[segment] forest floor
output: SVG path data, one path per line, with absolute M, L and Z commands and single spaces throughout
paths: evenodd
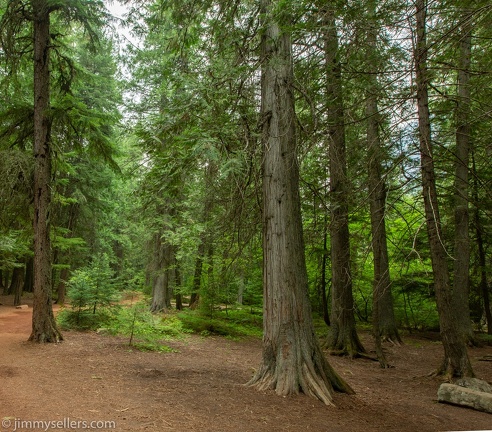
M 357 392 L 355 396 L 336 394 L 334 400 L 336 406 L 327 406 L 305 396 L 279 397 L 272 392 L 260 392 L 244 385 L 251 377 L 261 358 L 261 341 L 255 339 L 233 340 L 217 337 L 188 336 L 181 341 L 165 342 L 175 350 L 169 353 L 137 351 L 129 347 L 127 339 L 93 333 L 64 332 L 64 343 L 39 345 L 26 342 L 30 333 L 32 309 L 17 310 L 11 306 L 11 299 L 1 296 L 0 317 L 0 431 L 29 430 L 85 430 L 74 425 L 78 422 L 85 422 L 95 430 L 138 431 L 264 432 L 308 431 L 358 432 L 381 431 L 419 432 L 432 431 L 483 430 L 492 429 L 492 415 L 468 409 L 436 403 L 436 395 L 441 380 L 427 375 L 440 364 L 442 353 L 442 344 L 422 335 L 411 335 L 404 338 L 405 344 L 399 347 L 385 346 L 388 358 L 394 368 L 382 370 L 377 363 L 369 360 L 329 357 L 329 361 Z M 492 355 L 492 346 L 470 349 L 473 366 L 478 377 L 492 382 L 492 363 L 480 360 Z M 362 338 L 369 350 L 372 345 L 370 335 L 362 333 Z

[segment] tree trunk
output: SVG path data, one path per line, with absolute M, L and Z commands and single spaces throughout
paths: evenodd
M 330 327 L 331 323 L 329 313 L 327 293 L 326 287 L 327 285 L 326 276 L 327 266 L 328 252 L 327 245 L 328 235 L 327 218 L 325 214 L 324 226 L 323 231 L 323 250 L 321 268 L 321 273 L 320 288 L 321 294 L 323 319 L 326 325 Z
M 199 299 L 199 294 L 201 285 L 201 281 L 203 266 L 203 262 L 205 247 L 203 241 L 198 246 L 197 256 L 195 262 L 195 267 L 193 279 L 193 284 L 192 291 L 189 303 L 189 309 L 196 309 L 198 305 Z
M 174 271 L 176 291 L 176 310 L 183 310 L 182 293 L 178 290 L 180 290 L 182 282 L 181 275 L 181 273 L 178 261 L 174 255 L 175 265 L 175 271 Z
M 201 241 L 198 247 L 197 255 L 195 263 L 195 269 L 193 281 L 193 287 L 189 305 L 190 309 L 196 309 L 199 305 L 202 287 L 202 276 L 204 260 L 206 253 L 210 260 L 213 255 L 212 236 L 209 221 L 212 210 L 214 206 L 214 197 L 213 190 L 215 177 L 218 171 L 215 162 L 209 161 L 204 172 L 204 180 L 205 186 L 208 192 L 204 203 L 202 220 L 206 226 L 206 230 L 201 236 Z M 212 264 L 208 274 L 213 274 L 213 264 Z
M 14 306 L 20 305 L 21 301 L 21 296 L 23 284 L 24 267 L 16 267 L 13 269 L 11 282 L 9 288 L 9 294 L 14 294 Z
M 270 0 L 260 1 L 264 29 L 261 42 L 262 73 L 261 78 L 261 108 L 263 160 L 263 255 L 264 317 L 263 361 L 250 383 L 261 390 L 273 389 L 280 395 L 296 394 L 301 392 L 320 399 L 327 404 L 331 404 L 333 389 L 352 393 L 350 388 L 332 369 L 322 352 L 314 331 L 308 294 L 307 272 L 305 263 L 299 192 L 299 175 L 296 151 L 296 140 L 291 43 L 290 35 L 286 31 L 289 21 L 277 3 Z
M 415 57 L 417 96 L 421 165 L 423 193 L 426 222 L 434 277 L 434 282 L 440 325 L 440 329 L 444 350 L 444 360 L 438 372 L 452 377 L 473 376 L 473 373 L 466 346 L 457 326 L 457 312 L 454 307 L 450 283 L 447 259 L 447 254 L 443 240 L 439 209 L 435 175 L 431 134 L 430 116 L 428 102 L 428 80 L 426 30 L 426 0 L 416 0 L 416 13 L 417 35 Z
M 27 260 L 25 268 L 25 275 L 23 287 L 23 292 L 33 292 L 33 269 L 34 261 L 33 257 L 31 257 L 27 259 Z
M 476 236 L 478 251 L 478 256 L 480 271 L 480 291 L 482 296 L 484 309 L 487 325 L 487 332 L 490 336 L 492 333 L 492 314 L 490 302 L 489 290 L 487 274 L 486 255 L 484 244 L 484 230 L 478 205 L 479 201 L 478 182 L 474 153 L 472 150 L 473 187 L 473 197 L 475 205 L 474 218 Z
M 373 299 L 373 328 L 376 345 L 380 345 L 381 339 L 388 340 L 396 344 L 401 344 L 401 339 L 397 327 L 394 313 L 387 244 L 385 215 L 386 209 L 386 185 L 382 172 L 382 167 L 384 155 L 379 133 L 380 123 L 378 104 L 379 90 L 377 72 L 379 70 L 377 58 L 377 37 L 378 27 L 375 19 L 376 7 L 374 0 L 369 2 L 368 20 L 369 28 L 367 38 L 368 48 L 367 57 L 369 64 L 368 88 L 366 100 L 368 159 L 368 181 L 371 223 L 372 244 L 374 264 Z M 381 364 L 385 362 L 381 349 L 378 354 Z
M 237 300 L 236 300 L 239 305 L 243 305 L 244 298 L 245 284 L 245 273 L 244 268 L 241 268 L 238 277 L 239 277 L 238 284 L 237 296 Z
M 9 285 L 8 280 L 9 282 L 9 271 L 5 271 L 4 275 L 4 279 L 3 294 L 4 296 L 9 294 Z
M 52 308 L 51 259 L 50 224 L 51 182 L 51 162 L 50 133 L 49 92 L 50 72 L 49 68 L 50 46 L 50 20 L 48 2 L 44 0 L 32 0 L 34 36 L 34 154 L 35 158 L 34 179 L 34 216 L 33 220 L 34 238 L 34 271 L 32 332 L 28 340 L 41 343 L 48 342 L 58 342 L 62 340 L 62 336 L 57 327 Z
M 467 343 L 472 345 L 476 343 L 471 323 L 469 303 L 469 274 L 470 252 L 469 225 L 469 194 L 468 181 L 471 127 L 470 122 L 470 100 L 471 96 L 470 81 L 472 31 L 472 23 L 468 11 L 463 11 L 462 17 L 460 48 L 460 56 L 457 87 L 458 96 L 456 110 L 456 154 L 454 188 L 454 211 L 455 233 L 454 266 L 453 293 L 454 306 L 457 312 L 457 324 L 462 335 Z
M 154 258 L 155 262 L 153 270 L 152 301 L 150 308 L 150 312 L 159 312 L 170 309 L 171 305 L 172 292 L 171 285 L 171 268 L 172 246 L 161 239 L 161 233 L 156 233 L 154 242 Z
M 342 94 L 341 67 L 338 57 L 338 37 L 336 27 L 334 11 L 330 6 L 322 11 L 323 26 L 325 45 L 326 77 L 327 87 L 327 115 L 329 146 L 331 224 L 330 229 L 332 277 L 332 302 L 331 327 L 328 339 L 328 346 L 337 353 L 353 357 L 366 352 L 357 335 L 354 311 L 354 304 L 352 288 L 348 207 L 349 181 L 347 175 L 344 112 Z

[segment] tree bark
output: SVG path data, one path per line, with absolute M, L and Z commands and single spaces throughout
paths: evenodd
M 29 340 L 42 343 L 47 342 L 58 342 L 62 340 L 62 336 L 57 327 L 52 308 L 52 288 L 50 226 L 51 176 L 50 120 L 49 105 L 50 93 L 49 89 L 50 75 L 49 65 L 50 49 L 50 13 L 47 0 L 32 0 L 34 36 L 34 154 L 35 158 L 34 179 L 34 216 L 33 220 L 34 236 L 34 287 L 32 330 Z
M 458 73 L 457 90 L 458 94 L 456 110 L 456 154 L 454 188 L 454 213 L 455 233 L 454 264 L 453 294 L 454 306 L 457 312 L 457 324 L 462 335 L 467 343 L 472 345 L 476 344 L 475 338 L 471 323 L 469 301 L 469 274 L 470 252 L 469 225 L 469 193 L 468 182 L 471 128 L 470 123 L 470 100 L 471 96 L 470 83 L 471 52 L 472 38 L 472 25 L 468 11 L 464 10 L 461 17 L 462 23 L 460 30 L 461 39 L 459 51 L 460 55 Z
M 436 184 L 431 133 L 430 115 L 428 101 L 428 82 L 426 28 L 426 0 L 416 0 L 416 37 L 415 60 L 419 125 L 420 152 L 423 194 L 426 221 L 431 257 L 437 306 L 439 315 L 440 329 L 444 350 L 444 360 L 438 372 L 452 377 L 473 376 L 473 372 L 467 351 L 466 345 L 457 325 L 457 312 L 454 306 L 447 260 L 447 253 L 443 240 Z
M 321 295 L 323 319 L 326 325 L 330 327 L 331 323 L 329 312 L 329 308 L 326 288 L 327 286 L 326 276 L 328 255 L 327 243 L 328 241 L 328 235 L 327 218 L 325 213 L 325 217 L 323 231 L 323 250 L 321 266 L 320 294 Z
M 176 294 L 175 299 L 176 297 L 176 310 L 183 310 L 182 293 L 178 290 L 180 290 L 182 283 L 181 273 L 178 260 L 177 261 L 176 256 L 174 256 L 175 266 L 174 274 L 175 278 Z
M 156 233 L 154 241 L 154 259 L 155 261 L 153 270 L 152 301 L 150 308 L 150 312 L 160 312 L 171 308 L 171 301 L 172 295 L 171 280 L 172 246 L 161 239 L 161 233 Z
M 34 261 L 33 257 L 29 257 L 26 262 L 25 270 L 25 274 L 23 288 L 22 292 L 33 292 L 33 269 Z
M 492 313 L 491 308 L 487 272 L 486 259 L 486 255 L 484 243 L 484 229 L 478 205 L 479 201 L 479 195 L 478 191 L 479 187 L 474 153 L 472 150 L 471 154 L 472 158 L 473 180 L 473 197 L 475 205 L 474 214 L 474 220 L 477 243 L 480 274 L 480 290 L 483 301 L 484 312 L 487 324 L 487 332 L 490 336 L 492 333 Z
M 262 71 L 261 76 L 261 112 L 263 159 L 263 259 L 264 316 L 263 361 L 250 383 L 261 390 L 274 389 L 278 395 L 295 394 L 301 392 L 319 399 L 326 404 L 331 404 L 333 390 L 352 392 L 350 388 L 332 369 L 322 352 L 314 331 L 308 294 L 308 285 L 303 242 L 299 190 L 299 174 L 296 150 L 296 135 L 294 106 L 291 40 L 288 31 L 289 21 L 284 10 L 280 9 L 278 2 L 270 0 L 260 0 L 263 29 L 261 44 Z
M 23 284 L 24 267 L 15 267 L 12 273 L 12 277 L 9 289 L 9 294 L 14 294 L 14 306 L 20 305 L 21 301 L 21 296 Z
M 353 357 L 366 352 L 357 335 L 352 287 L 348 206 L 349 182 L 347 175 L 347 169 L 344 114 L 341 75 L 341 66 L 338 57 L 338 37 L 336 27 L 334 11 L 330 6 L 322 10 L 323 32 L 325 43 L 325 51 L 327 94 L 327 115 L 329 146 L 330 187 L 330 200 L 331 216 L 330 233 L 332 277 L 332 302 L 331 327 L 328 339 L 328 346 L 337 353 Z
M 401 344 L 401 340 L 396 323 L 393 305 L 386 232 L 386 222 L 385 217 L 387 188 L 382 172 L 382 168 L 384 153 L 379 135 L 380 121 L 378 106 L 378 98 L 379 90 L 377 74 L 378 70 L 377 51 L 377 37 L 378 27 L 375 19 L 376 11 L 375 1 L 369 1 L 368 20 L 369 30 L 367 36 L 367 55 L 369 72 L 368 81 L 369 79 L 366 102 L 368 158 L 368 181 L 371 223 L 372 245 L 374 264 L 373 299 L 373 331 L 381 364 L 385 363 L 384 355 L 380 347 L 381 339 L 390 341 L 396 344 Z
M 195 262 L 195 267 L 194 271 L 192 292 L 190 297 L 189 306 L 190 309 L 196 309 L 198 305 L 199 301 L 199 296 L 201 284 L 201 280 L 203 268 L 203 261 L 205 249 L 205 246 L 202 238 L 202 242 L 198 245 L 197 256 Z

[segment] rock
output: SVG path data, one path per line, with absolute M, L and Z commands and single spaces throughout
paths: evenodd
M 453 383 L 457 385 L 482 392 L 491 393 L 492 393 L 492 385 L 487 382 L 486 381 L 475 378 L 460 378 Z
M 19 305 L 15 307 L 17 308 L 15 309 L 27 309 L 30 307 L 27 305 Z
M 492 393 L 481 391 L 471 388 L 469 388 L 454 384 L 445 383 L 440 386 L 438 393 L 438 401 L 440 402 L 472 408 L 484 412 L 492 413 Z

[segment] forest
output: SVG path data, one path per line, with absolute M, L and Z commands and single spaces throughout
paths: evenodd
M 0 0 L 0 292 L 16 306 L 32 305 L 31 342 L 58 343 L 75 330 L 128 336 L 131 344 L 150 351 L 166 350 L 159 338 L 190 334 L 261 339 L 262 354 L 247 385 L 261 391 L 272 390 L 281 396 L 303 393 L 331 406 L 335 393 L 353 394 L 358 392 L 332 363 L 344 356 L 351 361 L 371 361 L 383 370 L 395 367 L 387 353 L 404 349 L 406 335 L 431 334 L 440 341 L 439 362 L 427 370 L 445 381 L 478 376 L 469 352 L 492 343 L 492 163 L 492 4 L 487 0 L 349 0 L 147 0 Z

